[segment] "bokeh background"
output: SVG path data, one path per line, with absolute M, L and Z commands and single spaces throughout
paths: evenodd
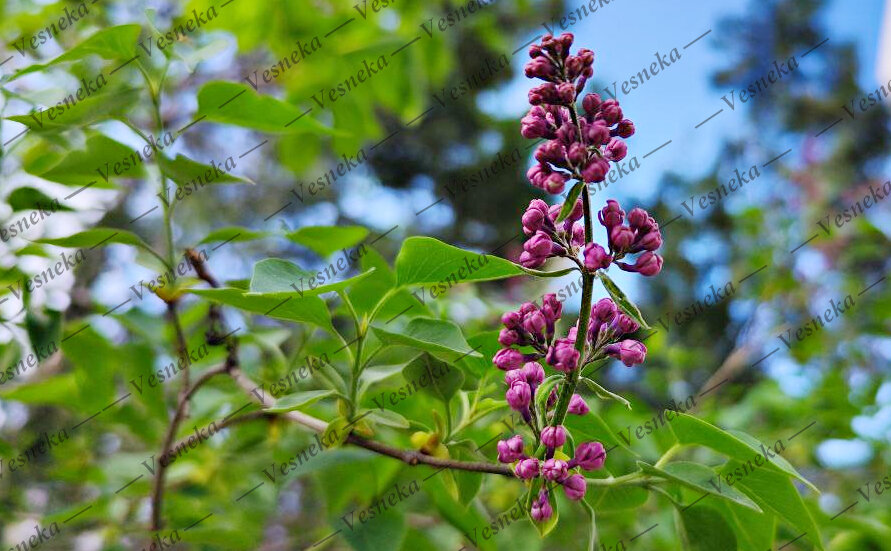
M 602 372 L 603 381 L 635 403 L 632 413 L 610 403 L 598 410 L 616 432 L 649 418 L 667 403 L 724 383 L 702 400 L 697 414 L 723 427 L 743 429 L 770 443 L 814 422 L 784 455 L 823 491 L 807 498 L 832 550 L 891 549 L 891 495 L 863 500 L 856 490 L 887 475 L 891 452 L 891 296 L 886 280 L 858 296 L 889 270 L 890 198 L 828 234 L 817 223 L 860 200 L 889 179 L 889 97 L 852 116 L 843 108 L 884 86 L 891 93 L 891 5 L 878 0 L 779 0 L 736 2 L 613 0 L 566 29 L 597 55 L 593 88 L 605 95 L 616 80 L 623 110 L 638 128 L 628 147 L 639 166 L 594 194 L 595 206 L 609 197 L 650 210 L 665 227 L 665 267 L 658 278 L 617 278 L 654 326 L 647 363 L 632 370 L 615 364 Z M 274 235 L 221 249 L 209 263 L 224 279 L 248 278 L 254 261 L 269 256 L 287 257 L 308 268 L 326 264 L 276 235 L 310 225 L 359 224 L 388 235 L 377 248 L 390 261 L 407 235 L 432 235 L 466 248 L 517 258 L 520 213 L 531 198 L 542 196 L 524 180 L 532 152 L 517 130 L 527 107 L 523 46 L 581 5 L 570 1 L 498 1 L 432 38 L 419 25 L 456 8 L 459 3 L 397 1 L 323 39 L 335 23 L 358 13 L 353 4 L 309 1 L 255 3 L 239 0 L 203 31 L 187 38 L 169 71 L 162 115 L 166 127 L 179 128 L 191 120 L 199 87 L 211 80 L 239 81 L 318 35 L 324 46 L 261 91 L 308 109 L 320 89 L 347 77 L 347 68 L 421 36 L 391 67 L 330 106 L 324 121 L 342 132 L 336 136 L 282 135 L 238 165 L 234 172 L 257 185 L 212 187 L 178 211 L 176 240 L 193 244 L 218 227 L 240 226 Z M 130 283 L 151 275 L 129 248 L 114 245 L 27 298 L 0 303 L 0 370 L 79 319 L 94 318 L 90 346 L 59 355 L 0 388 L 0 451 L 6 458 L 79 413 L 68 410 L 71 372 L 86 389 L 98 374 L 168 363 L 160 300 L 145 300 L 122 309 L 114 320 L 94 316 L 128 298 Z M 0 530 L 3 546 L 13 546 L 33 532 L 33 523 L 78 500 L 103 494 L 154 449 L 163 423 L 132 412 L 97 420 L 89 432 L 76 434 L 64 455 L 44 457 L 21 476 L 0 478 Z M 309 546 L 350 504 L 365 503 L 397 468 L 387 460 L 342 450 L 254 502 L 229 506 L 226 526 L 207 536 L 206 548 L 293 549 Z M 146 165 L 147 177 L 123 179 L 123 190 L 89 189 L 77 197 L 75 210 L 56 214 L 24 236 L 0 244 L 1 296 L 12 297 L 9 286 L 55 262 L 30 242 L 97 225 L 122 227 L 156 200 L 155 166 Z M 246 429 L 202 450 L 173 474 L 172 510 L 205 507 L 268 464 L 267 457 L 308 441 L 298 429 L 281 426 L 274 431 Z M 66 3 L 6 1 L 0 9 L 5 74 L 38 60 L 50 60 L 101 27 L 131 22 L 167 28 L 172 17 L 205 8 L 200 2 L 101 2 L 77 25 L 23 59 L 10 43 L 43 27 Z M 111 496 L 47 549 L 123 549 L 122 538 L 147 520 L 146 479 L 123 496 Z M 468 334 L 495 329 L 500 311 L 570 283 L 512 281 L 457 288 L 437 309 L 460 322 Z M 54 145 L 24 139 L 0 149 L 0 220 L 17 219 L 24 207 L 12 200 L 17 190 L 33 189 L 52 197 L 71 190 L 25 170 L 26 160 Z M 458 549 L 466 541 L 423 496 L 400 513 L 392 549 Z M 670 517 L 655 497 L 631 516 L 620 500 L 604 500 L 597 524 L 605 542 L 627 541 L 646 518 L 665 519 L 637 548 L 670 549 L 675 541 Z M 170 148 L 208 163 L 250 148 L 256 132 L 205 123 Z M 2 115 L 21 114 L 73 87 L 77 80 L 60 70 L 3 83 Z M 497 539 L 498 549 L 580 549 L 587 530 L 583 515 L 566 512 L 559 531 L 541 543 L 529 526 L 515 525 Z M 717 187 L 756 165 L 761 176 L 720 202 L 690 214 L 681 203 Z M 369 161 L 303 202 L 292 194 L 362 148 Z M 260 323 L 251 362 L 283 370 L 293 357 L 274 357 L 267 349 L 290 337 L 277 325 Z M 779 340 L 850 294 L 856 303 L 848 312 L 790 348 Z M 800 67 L 746 102 L 727 100 L 793 55 Z M 479 506 L 492 515 L 510 506 L 519 489 L 487 478 Z M 735 282 L 733 295 L 680 324 L 665 321 L 727 282 Z M 626 95 L 621 83 L 676 47 L 680 59 Z M 138 221 L 137 232 L 152 244 L 163 241 L 157 212 Z M 126 145 L 139 146 L 141 140 L 120 122 L 107 122 L 101 131 Z M 480 179 L 480 170 L 517 148 L 523 160 Z M 133 105 L 132 120 L 151 120 L 150 104 L 143 98 Z M 486 60 L 505 55 L 509 66 L 486 78 Z M 644 458 L 658 457 L 658 438 L 634 448 Z M 326 547 L 366 549 L 367 543 L 334 538 Z M 3 142 L 21 132 L 20 124 L 2 121 Z M 441 103 L 445 90 L 463 83 L 467 92 Z M 829 517 L 857 499 L 861 503 L 840 521 Z M 786 548 L 809 549 L 805 541 Z

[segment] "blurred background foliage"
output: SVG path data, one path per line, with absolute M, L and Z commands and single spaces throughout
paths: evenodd
M 806 496 L 830 550 L 891 549 L 888 496 L 863 500 L 856 490 L 885 476 L 891 454 L 890 295 L 884 282 L 861 297 L 857 293 L 888 273 L 888 204 L 881 204 L 828 235 L 815 223 L 860 199 L 888 179 L 888 104 L 848 117 L 840 107 L 876 89 L 865 85 L 860 50 L 835 32 L 826 2 L 815 0 L 748 2 L 739 13 L 723 15 L 702 47 L 715 50 L 719 64 L 697 75 L 714 88 L 700 119 L 673 122 L 689 127 L 725 105 L 719 97 L 759 79 L 774 61 L 800 55 L 828 36 L 831 40 L 800 60 L 803 67 L 738 112 L 717 117 L 710 152 L 689 151 L 673 127 L 639 126 L 629 145 L 639 156 L 673 137 L 671 155 L 697 167 L 689 172 L 653 156 L 646 178 L 633 174 L 595 195 L 595 205 L 612 195 L 650 209 L 665 226 L 665 270 L 632 293 L 656 332 L 647 341 L 649 359 L 643 368 L 608 367 L 600 376 L 635 405 L 631 412 L 610 401 L 596 408 L 615 434 L 650 419 L 670 401 L 698 396 L 697 415 L 725 428 L 740 428 L 770 443 L 809 427 L 783 455 L 824 492 Z M 271 235 L 212 252 L 209 265 L 222 280 L 244 279 L 255 261 L 268 256 L 286 257 L 311 270 L 327 262 L 281 237 L 301 226 L 360 224 L 386 236 L 363 261 L 365 266 L 391 263 L 402 237 L 421 234 L 515 259 L 520 214 L 536 191 L 524 182 L 531 152 L 518 132 L 525 87 L 516 50 L 576 5 L 565 1 L 496 3 L 432 38 L 420 26 L 457 8 L 457 2 L 392 2 L 378 12 L 322 1 L 255 3 L 235 0 L 205 29 L 178 43 L 164 86 L 162 128 L 179 129 L 193 121 L 199 88 L 210 81 L 240 82 L 317 37 L 322 47 L 258 91 L 307 109 L 316 105 L 311 98 L 371 60 L 420 36 L 381 73 L 326 108 L 317 120 L 338 132 L 282 134 L 242 162 L 236 155 L 258 141 L 257 132 L 207 122 L 178 138 L 172 150 L 206 163 L 236 156 L 236 172 L 257 185 L 210 187 L 178 209 L 176 243 L 195 244 L 218 227 L 241 226 Z M 95 251 L 74 271 L 19 301 L 8 287 L 56 262 L 58 251 L 30 242 L 95 225 L 125 227 L 157 200 L 157 169 L 148 163 L 143 172 L 117 181 L 121 189 L 92 189 L 23 238 L 2 244 L 2 368 L 91 320 L 92 328 L 26 375 L 0 386 L 0 456 L 7 459 L 63 426 L 70 426 L 134 387 L 128 382 L 170 363 L 173 339 L 159 300 L 151 297 L 104 320 L 98 315 L 128 298 L 130 285 L 152 274 L 143 260 L 121 246 Z M 236 503 L 233 499 L 263 480 L 271 462 L 286 462 L 314 440 L 298 427 L 271 421 L 238 425 L 176 463 L 170 472 L 167 513 L 173 525 L 189 525 L 211 510 L 226 520 L 189 531 L 196 549 L 302 549 L 342 526 L 341 516 L 426 473 L 358 449 L 336 449 Z M 47 548 L 125 549 L 145 533 L 151 477 L 141 464 L 159 448 L 173 387 L 138 395 L 112 415 L 100 415 L 84 430 L 72 431 L 63 451 L 0 478 L 0 528 L 5 546 L 31 535 L 33 523 L 66 519 L 87 499 L 96 504 Z M 327 541 L 330 549 L 457 549 L 467 543 L 460 526 L 482 526 L 520 497 L 521 485 L 495 477 L 457 476 L 458 486 L 483 489 L 468 509 L 452 507 L 435 479 L 407 503 L 361 530 Z M 675 545 L 677 529 L 665 497 L 631 491 L 603 496 L 592 493 L 603 544 L 665 550 Z M 226 313 L 232 327 L 251 324 L 242 341 L 242 366 L 254 379 L 270 382 L 332 344 L 308 329 Z M 131 22 L 166 30 L 174 17 L 208 9 L 201 0 L 185 3 L 100 2 L 77 24 L 24 59 L 9 45 L 4 75 L 29 63 L 50 60 L 100 28 Z M 15 221 L 34 203 L 13 200 L 23 187 L 51 197 L 71 193 L 65 179 L 40 178 L 32 163 L 46 152 L 82 149 L 87 136 L 28 137 L 2 149 L 2 219 Z M 555 287 L 517 280 L 452 289 L 447 300 L 427 304 L 433 314 L 459 321 L 466 336 L 494 330 L 501 311 Z M 3 116 L 26 114 L 34 104 L 52 104 L 97 69 L 86 59 L 56 72 L 3 83 Z M 583 510 L 561 503 L 561 527 L 542 542 L 528 523 L 517 523 L 491 541 L 499 549 L 581 549 L 589 526 Z M 67 5 L 12 1 L 0 5 L 0 32 L 6 44 L 39 31 Z M 764 162 L 792 149 L 737 195 L 689 218 L 680 202 L 727 182 L 733 170 Z M 231 383 L 211 384 L 195 398 L 187 426 L 202 426 L 239 406 Z M 788 349 L 777 336 L 799 327 L 849 293 L 857 305 L 822 331 Z M 615 474 L 631 471 L 637 458 L 653 460 L 671 444 L 665 433 L 611 453 L 607 466 Z M 606 8 L 574 29 L 578 44 L 602 53 L 600 26 L 620 27 L 619 7 Z M 369 162 L 314 196 L 293 194 L 361 150 Z M 625 66 L 622 74 L 603 74 L 600 88 L 650 62 L 652 46 L 628 44 L 622 55 L 612 49 L 611 67 Z M 733 295 L 680 325 L 658 323 L 731 281 Z M 200 346 L 207 305 L 188 301 L 183 319 L 193 349 Z M 506 408 L 472 426 L 466 437 L 483 443 L 505 429 Z M 138 126 L 153 128 L 151 97 L 143 90 L 127 116 Z M 397 409 L 405 417 L 437 423 L 426 400 L 404 400 Z M 135 223 L 136 232 L 152 245 L 164 242 L 157 213 Z M 102 133 L 131 146 L 139 140 L 121 122 L 102 123 Z M 523 160 L 480 180 L 479 172 L 517 148 Z M 497 376 L 466 379 L 500 399 Z M 393 390 L 405 382 L 382 367 L 378 390 Z M 510 66 L 486 78 L 488 60 L 507 56 Z M 195 370 L 221 362 L 225 351 L 213 347 Z M 468 93 L 440 104 L 449 89 L 464 84 Z M 797 537 L 796 529 L 780 524 L 778 542 Z M 656 522 L 658 526 L 635 544 L 628 539 Z M 118 495 L 114 491 L 141 472 L 146 475 Z M 829 518 L 856 500 L 856 508 L 835 521 Z M 155 84 L 163 77 L 156 66 L 144 67 Z M 3 121 L 4 142 L 19 131 Z M 684 92 L 676 89 L 665 99 L 684 103 Z M 329 37 L 324 36 L 350 17 L 353 21 Z M 391 435 L 388 439 L 409 448 L 407 438 Z M 802 540 L 785 548 L 810 549 Z

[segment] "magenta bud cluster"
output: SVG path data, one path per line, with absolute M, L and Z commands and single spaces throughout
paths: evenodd
M 561 484 L 568 499 L 578 500 L 585 496 L 586 487 L 584 476 L 576 471 L 591 471 L 601 469 L 605 462 L 606 452 L 601 442 L 584 442 L 575 448 L 574 457 L 568 461 L 553 457 L 553 451 L 566 443 L 566 432 L 563 426 L 547 427 L 541 433 L 541 442 L 550 448 L 549 458 L 543 461 L 525 454 L 522 436 L 516 435 L 497 443 L 499 461 L 503 463 L 514 463 L 513 469 L 516 476 L 521 479 L 530 480 L 541 477 L 548 481 Z M 538 504 L 542 516 L 536 521 L 546 520 L 551 514 L 546 492 L 543 502 Z M 532 504 L 535 511 L 535 503 L 540 501 L 540 499 Z

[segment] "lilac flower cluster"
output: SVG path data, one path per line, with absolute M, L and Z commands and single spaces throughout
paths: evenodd
M 572 500 L 580 500 L 585 496 L 586 484 L 583 474 L 571 472 L 575 469 L 590 471 L 602 468 L 605 462 L 606 453 L 601 442 L 585 442 L 575 448 L 574 457 L 568 461 L 554 457 L 556 451 L 566 443 L 566 432 L 563 426 L 552 427 L 548 426 L 541 433 L 541 442 L 546 446 L 548 458 L 544 461 L 525 455 L 522 436 L 516 435 L 506 440 L 499 441 L 497 445 L 499 462 L 514 463 L 514 473 L 521 479 L 529 480 L 539 477 L 562 486 L 567 497 Z M 548 490 L 542 490 L 537 500 L 533 502 L 531 514 L 536 521 L 544 521 L 553 514 L 547 498 Z
M 556 323 L 562 315 L 562 304 L 554 293 L 544 295 L 541 308 L 531 302 L 523 303 L 518 311 L 504 313 L 502 317 L 503 328 L 498 339 L 503 348 L 496 353 L 493 359 L 494 366 L 506 371 L 505 380 L 509 387 L 507 398 L 512 408 L 522 413 L 524 398 L 532 399 L 536 386 L 544 380 L 545 372 L 539 361 L 544 360 L 546 364 L 561 372 L 570 373 L 579 367 L 609 356 L 620 360 L 628 367 L 642 363 L 646 355 L 646 347 L 639 341 L 621 338 L 638 330 L 640 326 L 628 316 L 620 311 L 614 302 L 608 298 L 602 299 L 592 306 L 587 331 L 587 353 L 584 361 L 580 362 L 581 356 L 576 345 L 577 327 L 572 327 L 565 338 L 556 338 Z
M 541 306 L 528 302 L 501 317 L 504 327 L 497 338 L 502 347 L 493 358 L 494 365 L 505 372 L 506 400 L 511 408 L 520 413 L 536 439 L 528 455 L 520 434 L 498 443 L 498 460 L 512 465 L 515 476 L 528 481 L 539 478 L 561 485 L 569 499 L 583 499 L 587 483 L 580 471 L 600 469 L 606 460 L 602 443 L 584 442 L 563 452 L 568 439 L 566 428 L 561 424 L 565 414 L 584 415 L 590 411 L 583 398 L 574 392 L 581 368 L 592 362 L 612 357 L 630 367 L 644 362 L 648 350 L 641 342 L 627 337 L 639 330 L 638 324 L 607 297 L 590 306 L 590 293 L 583 300 L 587 327 L 577 322 L 564 337 L 558 336 L 556 326 L 562 315 L 562 304 L 554 294 L 544 295 Z M 531 60 L 525 67 L 526 76 L 544 81 L 529 91 L 530 112 L 522 119 L 521 134 L 528 139 L 546 140 L 535 151 L 536 164 L 526 173 L 532 185 L 551 194 L 562 194 L 568 182 L 593 183 L 604 181 L 612 162 L 619 162 L 628 154 L 625 140 L 634 134 L 635 128 L 615 99 L 604 100 L 597 94 L 580 95 L 593 72 L 594 53 L 584 48 L 571 55 L 572 35 L 567 33 L 557 37 L 547 35 L 530 49 Z M 658 223 L 644 210 L 637 207 L 626 214 L 617 201 L 609 200 L 596 217 L 607 233 L 607 249 L 592 241 L 592 215 L 586 186 L 582 186 L 571 209 L 560 204 L 551 206 L 541 199 L 532 200 L 522 217 L 523 232 L 527 237 L 518 263 L 529 269 L 541 267 L 550 257 L 571 258 L 588 283 L 614 264 L 621 270 L 653 276 L 660 272 L 663 260 L 656 252 L 663 243 Z M 539 523 L 553 516 L 548 483 L 530 501 L 530 516 Z M 559 381 L 547 378 L 546 365 L 562 374 Z

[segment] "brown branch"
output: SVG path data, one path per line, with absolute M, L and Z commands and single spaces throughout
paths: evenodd
M 350 433 L 346 439 L 347 443 L 396 459 L 413 466 L 421 464 L 437 467 L 476 472 L 482 472 L 512 477 L 513 473 L 509 467 L 505 465 L 483 462 L 471 462 L 437 458 L 414 450 L 404 450 Z M 259 404 L 265 408 L 271 406 L 272 402 L 262 393 L 255 392 L 259 389 L 236 368 L 229 373 L 238 385 Z M 280 414 L 292 421 L 323 434 L 328 424 L 324 421 L 298 411 L 291 411 Z

